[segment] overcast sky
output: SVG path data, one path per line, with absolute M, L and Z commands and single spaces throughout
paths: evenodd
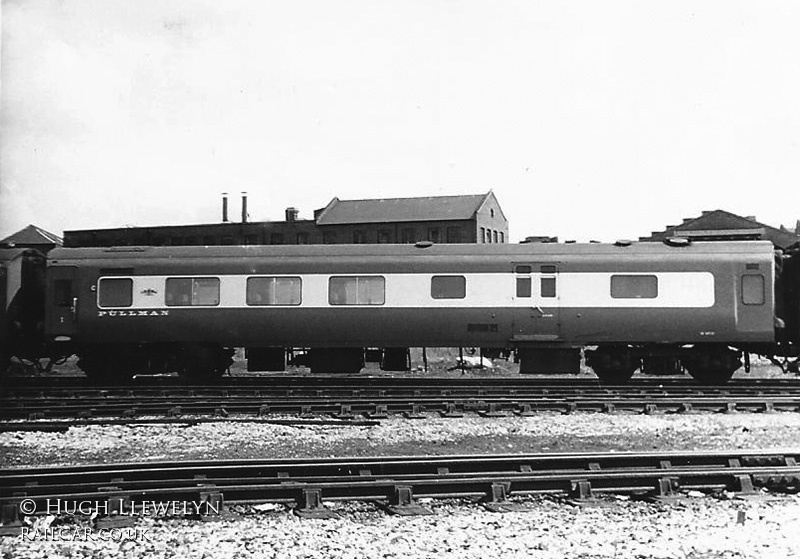
M 233 193 L 232 214 L 237 217 L 239 191 L 249 191 L 252 220 L 282 220 L 284 207 L 296 206 L 305 219 L 335 196 L 344 199 L 483 193 L 493 188 L 510 223 L 512 241 L 539 233 L 580 240 L 634 238 L 717 207 L 794 228 L 800 209 L 800 1 L 594 1 L 306 0 L 294 1 L 145 0 L 2 0 L 2 43 L 0 137 L 0 238 L 32 222 L 57 234 L 69 229 L 220 221 L 220 192 Z

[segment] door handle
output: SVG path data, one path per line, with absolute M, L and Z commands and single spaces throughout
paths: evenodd
M 73 316 L 73 318 L 76 318 L 77 314 L 78 299 L 77 297 L 73 297 L 72 302 L 72 304 L 70 308 L 70 311 Z
M 542 308 L 538 306 L 534 306 L 533 309 L 539 312 L 541 318 L 552 318 L 554 314 L 549 313 L 545 313 Z

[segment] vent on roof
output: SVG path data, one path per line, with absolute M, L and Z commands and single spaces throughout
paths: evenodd
M 418 241 L 415 243 L 415 247 L 420 248 L 427 248 L 432 247 L 434 243 L 428 240 L 420 240 L 422 241 Z
M 616 241 L 615 241 L 614 245 L 620 247 L 626 247 L 631 246 L 632 242 L 631 240 L 625 239 L 621 239 Z
M 664 243 L 669 246 L 678 247 L 684 247 L 690 245 L 692 241 L 688 238 L 682 237 L 669 237 L 664 239 Z

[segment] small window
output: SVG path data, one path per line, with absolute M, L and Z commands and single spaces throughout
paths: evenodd
M 540 268 L 540 272 L 544 274 L 554 274 L 558 271 L 557 270 L 555 265 L 541 265 Z
M 433 276 L 431 279 L 431 297 L 434 299 L 463 299 L 466 295 L 466 278 L 463 276 Z
M 416 241 L 414 229 L 410 228 L 404 228 L 401 232 L 401 242 L 405 244 L 412 243 Z
M 391 234 L 389 230 L 378 230 L 377 240 L 378 244 L 388 244 L 391 242 L 390 238 Z
M 252 277 L 247 279 L 246 300 L 248 305 L 257 306 L 263 305 L 267 306 L 276 305 L 301 305 L 301 278 L 297 277 Z
M 485 243 L 485 235 L 486 229 L 483 227 L 481 227 L 480 230 L 480 241 L 481 243 Z
M 275 245 L 280 245 L 284 244 L 284 235 L 281 233 L 272 233 L 270 236 L 270 244 Z
M 427 240 L 428 240 L 434 243 L 439 243 L 440 241 L 440 228 L 428 228 L 428 236 Z
M 492 242 L 496 244 L 498 243 L 498 231 L 494 230 L 493 233 L 493 240 Z
M 530 277 L 517 277 L 516 280 L 516 296 L 519 297 L 530 298 L 532 293 L 532 281 Z
M 247 245 L 257 245 L 258 243 L 258 236 L 254 234 L 249 234 L 244 237 L 244 244 Z
M 98 291 L 98 306 L 103 307 L 130 307 L 132 304 L 132 295 L 133 283 L 131 279 L 127 278 L 106 278 L 99 280 Z
M 351 276 L 349 277 L 331 277 L 329 280 L 329 305 L 383 305 L 385 301 L 385 278 L 378 276 Z
M 504 236 L 504 232 L 500 232 L 500 242 L 501 244 L 505 243 Z
M 515 272 L 518 274 L 530 274 L 532 271 L 532 267 L 529 265 L 519 265 L 515 266 Z
M 306 231 L 302 233 L 297 233 L 296 238 L 296 244 L 300 245 L 304 245 L 309 244 L 309 235 Z
M 611 278 L 611 298 L 636 299 L 650 299 L 658 297 L 658 284 L 656 275 L 613 275 Z
M 742 300 L 745 305 L 763 305 L 765 302 L 764 275 L 742 275 Z
M 220 282 L 218 278 L 167 278 L 166 283 L 165 302 L 167 306 L 215 306 L 219 304 L 220 292 Z
M 353 232 L 353 244 L 364 244 L 367 242 L 366 239 L 366 235 L 364 231 L 357 230 Z
M 327 231 L 323 232 L 323 244 L 336 244 L 336 233 L 331 231 Z
M 556 297 L 556 277 L 540 277 L 540 283 L 541 297 L 545 298 L 551 298 Z

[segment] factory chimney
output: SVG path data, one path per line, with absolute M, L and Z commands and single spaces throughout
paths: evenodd
M 227 193 L 223 191 L 222 196 L 222 222 L 228 222 L 228 200 Z
M 242 192 L 242 223 L 246 223 L 248 221 L 247 202 L 247 192 Z

